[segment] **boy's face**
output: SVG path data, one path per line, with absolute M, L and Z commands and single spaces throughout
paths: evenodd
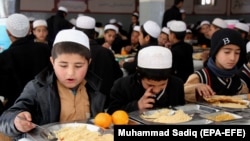
M 109 43 L 111 46 L 116 37 L 116 32 L 113 30 L 108 30 L 108 31 L 104 33 L 104 36 L 105 42 Z
M 48 35 L 48 31 L 46 27 L 44 26 L 40 26 L 36 27 L 33 31 L 33 35 L 34 33 L 35 37 L 38 41 L 42 41 L 42 42 L 46 41 L 47 35 Z
M 165 46 L 166 43 L 169 42 L 168 37 L 168 35 L 164 33 L 160 33 L 160 36 L 158 38 L 158 45 L 163 46 Z
M 139 42 L 141 46 L 144 46 L 148 44 L 150 39 L 149 35 L 148 35 L 144 37 L 142 32 L 140 30 L 139 35 Z
M 51 56 L 50 60 L 53 66 L 57 78 L 61 84 L 68 88 L 73 88 L 80 84 L 84 79 L 86 75 L 88 68 L 89 63 L 86 59 L 81 56 L 77 54 L 61 54 L 53 61 L 52 57 Z
M 166 87 L 168 80 L 164 80 L 158 81 L 152 80 L 145 78 L 141 80 L 142 84 L 142 85 L 144 88 L 146 90 L 150 88 L 152 88 L 151 92 L 154 94 L 158 94 Z
M 215 59 L 215 63 L 217 67 L 224 70 L 231 69 L 236 66 L 237 63 L 239 59 L 240 53 L 240 48 L 238 46 L 231 44 L 227 45 L 226 45 L 221 48 L 216 55 Z

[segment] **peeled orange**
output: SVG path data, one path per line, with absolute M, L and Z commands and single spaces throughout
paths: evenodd
M 123 110 L 118 110 L 116 111 L 111 115 L 113 124 L 116 125 L 124 125 L 128 124 L 129 120 L 129 116 L 127 112 Z
M 98 113 L 94 118 L 94 124 L 100 127 L 105 128 L 109 128 L 112 123 L 112 119 L 111 115 L 107 113 L 101 112 L 102 113 Z

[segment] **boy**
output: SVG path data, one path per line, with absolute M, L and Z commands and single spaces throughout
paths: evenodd
M 239 72 L 241 73 L 239 74 L 243 81 L 246 83 L 250 93 L 250 40 L 246 45 L 246 50 L 247 56 L 246 54 L 247 62 L 248 63 L 243 64 L 243 66 L 241 67 Z
M 3 113 L 0 119 L 0 131 L 7 135 L 15 137 L 31 130 L 36 127 L 31 122 L 41 125 L 56 122 L 82 121 L 86 120 L 90 117 L 94 117 L 98 113 L 104 110 L 105 95 L 99 92 L 100 80 L 99 78 L 87 71 L 91 60 L 88 37 L 82 32 L 74 29 L 67 29 L 59 32 L 56 37 L 54 42 L 50 59 L 54 71 L 45 70 L 36 76 L 34 80 L 30 81 L 25 87 L 19 98 L 16 101 L 13 106 Z M 26 121 L 19 119 L 18 116 L 28 120 Z
M 164 27 L 163 27 L 160 34 L 158 38 L 158 45 L 165 47 L 170 48 L 169 37 L 168 37 L 170 32 L 169 29 L 170 28 Z
M 172 55 L 171 51 L 167 48 L 159 46 L 150 46 L 139 50 L 138 57 L 137 70 L 135 74 L 124 77 L 117 80 L 114 84 L 111 90 L 110 97 L 111 101 L 108 109 L 108 113 L 112 114 L 115 110 L 122 109 L 128 112 L 130 112 L 138 110 L 142 111 L 148 109 L 155 108 L 172 106 L 181 105 L 185 105 L 184 94 L 184 90 L 183 81 L 177 77 L 171 76 L 172 59 Z
M 33 23 L 33 33 L 35 37 L 34 41 L 37 42 L 45 43 L 48 44 L 47 39 L 48 32 L 47 28 L 47 24 L 46 20 L 38 19 L 40 20 L 35 20 Z
M 222 29 L 215 32 L 211 40 L 210 56 L 207 63 L 206 67 L 200 70 L 196 71 L 191 75 L 190 75 L 188 79 L 184 85 L 185 95 L 186 100 L 191 102 L 195 102 L 200 99 L 195 98 L 209 97 L 213 95 L 233 95 L 245 93 L 248 93 L 248 90 L 245 84 L 243 84 L 239 76 L 235 75 L 238 70 L 236 65 L 239 59 L 240 53 L 244 45 L 244 43 L 240 35 L 237 31 L 230 29 Z

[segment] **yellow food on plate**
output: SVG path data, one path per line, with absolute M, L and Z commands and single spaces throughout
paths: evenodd
M 161 110 L 157 110 L 157 111 L 152 113 L 152 114 L 141 115 L 141 118 L 148 121 L 160 123 L 179 123 L 186 122 L 192 120 L 192 117 L 187 114 L 182 110 L 178 110 L 174 111 L 169 109 L 159 109 Z
M 227 113 L 220 113 L 222 114 L 208 116 L 207 119 L 209 119 L 217 122 L 222 121 L 232 120 L 236 118 L 232 115 Z

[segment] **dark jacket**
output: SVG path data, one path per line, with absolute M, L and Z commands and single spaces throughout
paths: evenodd
M 182 14 L 180 13 L 180 9 L 178 8 L 174 5 L 175 6 L 173 6 L 169 9 L 167 9 L 164 13 L 162 23 L 162 27 L 166 27 L 167 25 L 166 26 L 167 22 L 168 22 L 172 20 L 182 20 Z
M 58 92 L 55 74 L 48 70 L 50 69 L 46 69 L 36 76 L 34 80 L 30 81 L 25 87 L 22 93 L 13 106 L 4 112 L 0 118 L 0 128 L 1 132 L 10 136 L 17 136 L 23 134 L 17 130 L 14 126 L 14 119 L 18 113 L 25 111 L 31 112 L 32 118 L 32 122 L 33 122 L 39 125 L 42 125 L 55 122 L 59 122 L 60 116 L 60 98 Z M 105 96 L 101 93 L 99 91 L 100 86 L 101 82 L 97 76 L 90 72 L 88 72 L 86 78 L 87 82 L 85 86 L 90 100 L 90 105 L 91 117 L 94 117 L 98 113 L 104 111 L 104 106 Z
M 105 107 L 109 104 L 109 99 L 110 91 L 112 87 L 115 80 L 123 76 L 123 74 L 118 63 L 115 59 L 114 55 L 111 50 L 108 49 L 103 47 L 100 45 L 95 41 L 90 39 L 90 47 L 92 60 L 90 64 L 89 69 L 92 71 L 102 79 L 102 84 L 100 90 L 101 92 L 107 96 Z
M 250 70 L 245 63 L 239 70 L 239 75 L 242 80 L 246 83 L 250 93 Z
M 182 41 L 181 41 L 177 43 L 172 45 L 171 49 L 173 58 L 173 66 L 172 64 L 173 74 L 176 76 L 182 79 L 184 83 L 185 81 L 186 83 L 187 78 L 194 72 L 194 68 L 192 55 L 193 53 L 193 49 L 191 45 L 186 43 Z
M 128 112 L 130 112 L 138 110 L 138 100 L 144 95 L 145 91 L 141 83 L 141 81 L 136 74 L 133 75 L 130 75 L 126 77 L 121 78 L 117 80 L 111 90 L 111 99 L 110 103 L 111 103 L 108 109 L 108 113 L 112 114 L 113 112 L 117 110 L 122 109 Z M 185 104 L 184 95 L 184 85 L 182 80 L 176 77 L 172 76 L 170 77 L 169 77 L 165 92 L 164 93 L 160 99 L 155 102 L 154 108 L 159 108 L 171 106 L 183 105 Z
M 48 45 L 41 43 L 35 43 L 34 41 L 27 38 L 21 38 L 12 43 L 10 47 L 6 50 L 0 54 L 0 95 L 4 96 L 4 97 L 8 98 L 8 101 L 5 107 L 8 108 L 12 105 L 18 96 L 19 96 L 27 82 L 33 79 L 34 79 L 35 74 L 36 75 L 42 70 L 50 63 L 49 59 L 50 55 L 50 50 L 48 46 Z

